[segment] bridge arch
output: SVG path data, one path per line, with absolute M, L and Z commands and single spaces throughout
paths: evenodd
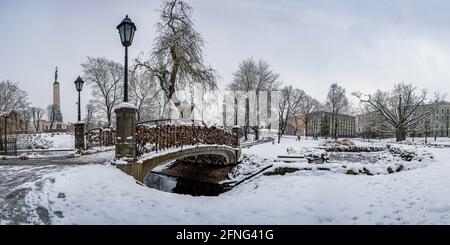
M 233 164 L 237 164 L 239 160 L 240 156 L 240 149 L 229 146 L 221 145 L 200 145 L 198 146 L 186 147 L 182 149 L 173 149 L 160 152 L 149 155 L 135 163 L 130 163 L 122 165 L 117 165 L 121 170 L 134 177 L 139 182 L 143 183 L 145 177 L 150 171 L 158 166 L 162 165 L 169 162 L 193 156 L 214 155 L 223 157 L 225 160 L 224 164 L 227 165 Z

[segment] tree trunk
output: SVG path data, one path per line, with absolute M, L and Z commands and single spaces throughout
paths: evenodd
M 308 137 L 308 123 L 305 123 L 305 138 L 307 141 Z
M 249 123 L 249 100 L 247 97 L 245 100 L 245 127 L 244 131 L 245 141 L 249 140 L 248 139 Z
M 402 141 L 406 139 L 406 130 L 402 127 L 398 127 L 396 130 L 396 142 L 398 142 Z
M 281 132 L 279 129 L 278 134 L 278 145 L 280 143 L 281 139 Z
M 112 115 L 111 111 L 108 110 L 107 113 L 107 117 L 108 127 L 111 127 L 111 119 Z
M 257 127 L 258 128 L 254 128 L 255 136 L 255 141 L 259 140 L 259 128 Z
M 334 139 L 336 139 L 337 141 L 338 137 L 338 121 L 335 117 L 334 121 L 335 119 L 334 126 Z

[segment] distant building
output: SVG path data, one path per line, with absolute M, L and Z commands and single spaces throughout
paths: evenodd
M 305 134 L 305 127 L 303 119 L 303 116 L 295 116 L 291 118 L 288 121 L 285 131 L 285 135 L 291 135 L 300 136 L 304 136 Z
M 356 135 L 363 138 L 381 138 L 392 137 L 394 136 L 393 131 L 391 126 L 384 118 L 379 112 L 375 111 L 376 112 L 372 112 L 361 114 L 356 116 Z
M 65 123 L 59 122 L 54 122 L 53 125 L 48 121 L 46 120 L 41 120 L 39 124 L 39 128 L 38 132 L 65 132 L 69 131 L 69 125 Z
M 306 133 L 308 136 L 312 136 L 332 137 L 333 128 L 332 117 L 332 113 L 325 111 L 320 111 L 314 116 L 314 120 L 311 121 L 308 129 Z M 337 121 L 337 137 L 356 137 L 356 117 L 354 116 L 342 114 L 338 114 L 336 119 Z

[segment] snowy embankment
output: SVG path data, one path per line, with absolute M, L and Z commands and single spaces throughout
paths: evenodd
M 18 135 L 17 140 L 18 148 L 19 150 L 44 149 L 74 149 L 74 135 L 69 133 L 41 133 L 39 134 L 24 134 Z
M 48 209 L 51 221 L 55 224 L 450 224 L 450 177 L 450 153 L 449 149 L 426 148 L 434 157 L 434 161 L 418 168 L 393 174 L 367 175 L 350 175 L 328 171 L 299 171 L 285 175 L 261 176 L 217 197 L 195 197 L 164 192 L 137 185 L 132 177 L 109 165 L 93 165 L 74 167 L 58 173 L 46 175 L 42 189 L 38 191 L 34 183 L 30 183 L 25 186 L 33 189 L 26 197 L 29 205 Z M 281 145 L 265 144 L 248 149 L 243 153 L 256 155 L 261 159 L 271 160 L 279 153 L 286 152 L 286 147 L 311 147 L 320 143 L 315 141 L 286 141 Z

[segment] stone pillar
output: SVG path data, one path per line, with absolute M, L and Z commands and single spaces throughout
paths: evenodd
M 85 124 L 86 123 L 80 122 L 74 124 L 75 143 L 75 148 L 77 151 L 81 151 L 85 149 L 85 145 L 84 128 Z
M 115 152 L 116 158 L 125 158 L 130 161 L 135 161 L 137 156 L 136 155 L 137 151 L 136 140 L 136 118 L 135 120 L 137 109 L 130 106 L 124 107 L 120 107 L 115 109 L 116 117 L 116 135 Z
M 240 147 L 240 131 L 241 127 L 237 126 L 234 126 L 232 130 L 234 135 L 235 135 L 235 147 Z

